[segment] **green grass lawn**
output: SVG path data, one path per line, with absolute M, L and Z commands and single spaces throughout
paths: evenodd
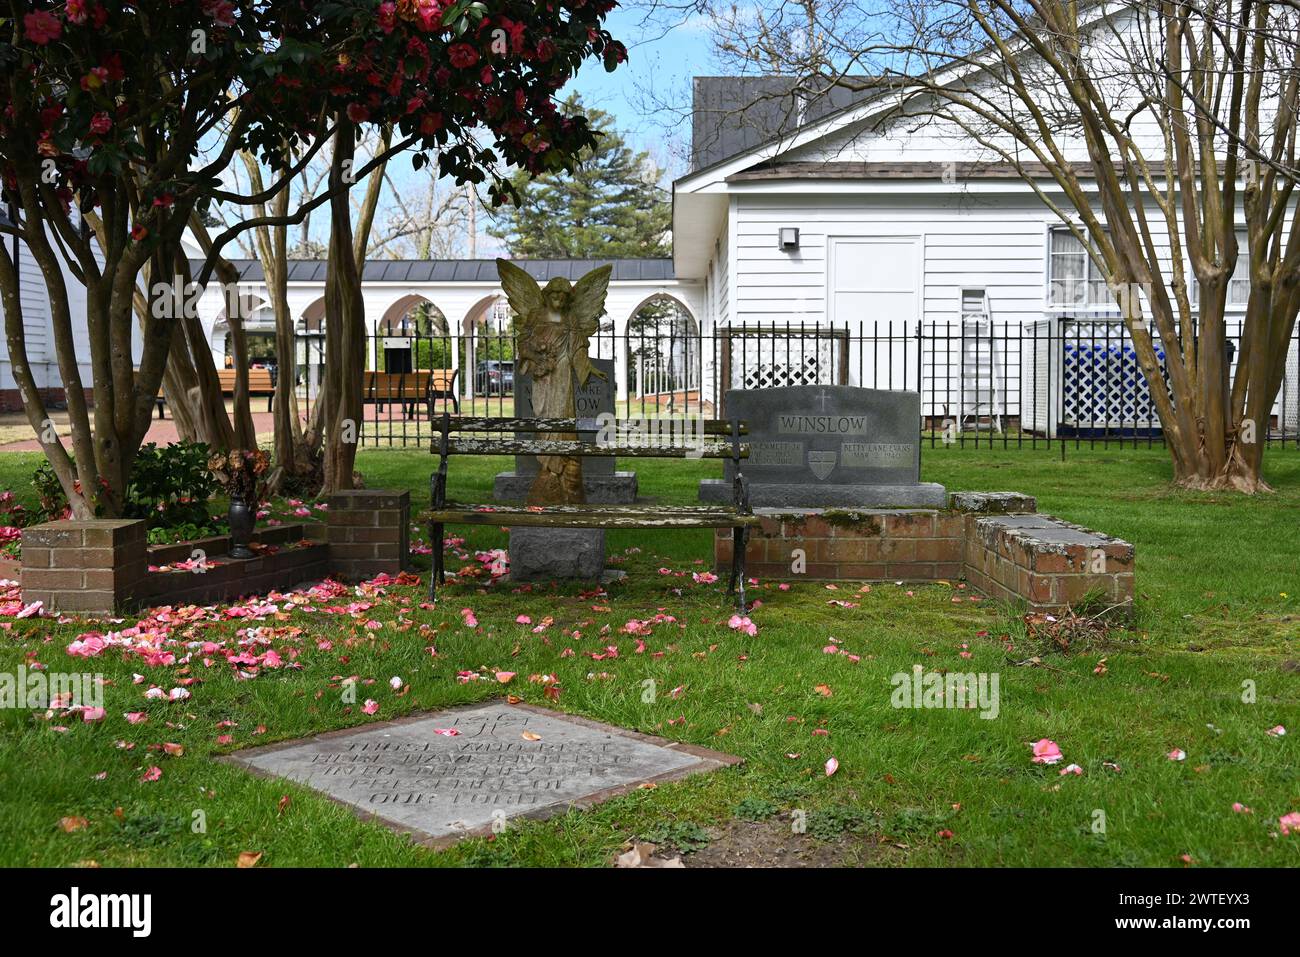
M 16 620 L 0 639 L 0 673 L 38 662 L 55 671 L 100 671 L 108 681 L 105 721 L 93 723 L 17 709 L 0 710 L 0 865 L 233 865 L 241 852 L 261 852 L 261 865 L 605 865 L 634 836 L 677 846 L 722 846 L 756 830 L 839 863 L 893 865 L 1108 865 L 1199 866 L 1300 864 L 1300 833 L 1280 837 L 1277 819 L 1300 808 L 1295 740 L 1300 731 L 1300 454 L 1274 452 L 1265 470 L 1279 492 L 1262 498 L 1173 492 L 1161 449 L 1009 451 L 939 449 L 924 451 L 923 477 L 957 489 L 1018 490 L 1038 496 L 1040 509 L 1127 539 L 1137 546 L 1138 611 L 1133 627 L 1063 653 L 1030 640 L 1015 613 L 951 585 L 912 586 L 802 583 L 757 585 L 754 638 L 728 628 L 732 607 L 719 584 L 695 584 L 689 573 L 708 568 L 709 532 L 610 532 L 608 552 L 630 575 L 601 598 L 570 587 L 515 591 L 474 579 L 446 588 L 434 609 L 421 608 L 421 589 L 393 588 L 356 614 L 294 611 L 251 622 L 213 616 L 172 626 L 173 640 L 233 644 L 253 629 L 294 666 L 240 679 L 218 653 L 158 668 L 111 651 L 92 659 L 70 658 L 64 649 L 83 632 L 132 626 Z M 741 756 L 744 765 L 630 794 L 590 810 L 512 826 L 494 840 L 470 839 L 445 852 L 427 852 L 296 785 L 261 779 L 209 758 L 237 749 L 503 694 Z M 972 710 L 895 709 L 890 678 L 915 666 L 999 675 L 1001 708 L 993 721 Z M 433 459 L 425 452 L 364 452 L 359 461 L 371 487 L 407 487 L 422 504 Z M 716 464 L 637 462 L 643 496 L 685 503 Z M 485 502 L 504 460 L 452 460 L 452 496 Z M 0 456 L 0 484 L 27 498 L 37 456 Z M 373 717 L 344 702 L 339 678 L 355 674 L 380 708 Z M 1031 764 L 1029 742 L 1046 737 L 1060 744 L 1065 761 L 1054 767 Z M 660 613 L 676 619 L 654 625 L 642 654 L 623 626 Z M 168 690 L 191 678 L 191 699 L 173 704 L 143 697 L 151 683 Z M 504 533 L 475 528 L 467 550 L 505 547 Z M 458 671 L 517 672 L 507 688 L 491 680 L 458 682 Z M 558 701 L 527 678 L 545 673 L 559 679 Z M 514 620 L 555 621 L 540 635 Z M 63 818 L 84 818 L 87 824 L 65 833 Z M 410 686 L 401 696 L 388 687 L 392 675 Z M 156 782 L 139 780 L 152 765 L 164 772 Z M 658 691 L 652 704 L 642 700 L 648 678 Z M 1293 734 L 1276 738 L 1265 732 L 1281 723 Z M 130 725 L 123 713 L 139 711 L 149 720 Z M 1067 763 L 1081 766 L 1082 776 L 1059 774 Z M 591 659 L 612 644 L 618 658 Z M 155 749 L 179 743 L 182 756 Z

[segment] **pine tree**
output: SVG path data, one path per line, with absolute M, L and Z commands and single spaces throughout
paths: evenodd
M 578 168 L 572 173 L 548 173 L 531 180 L 521 173 L 512 180 L 522 199 L 521 205 L 503 207 L 489 233 L 505 242 L 512 258 L 611 258 L 661 257 L 670 255 L 671 204 L 658 183 L 660 172 L 646 152 L 634 152 L 614 127 L 611 115 L 595 109 L 584 110 L 575 94 L 562 107 L 566 114 L 582 112 L 600 135 L 597 146 L 581 151 Z

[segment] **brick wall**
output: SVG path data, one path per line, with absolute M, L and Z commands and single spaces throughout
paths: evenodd
M 332 493 L 329 497 L 327 515 L 330 564 L 335 575 L 344 580 L 371 579 L 382 572 L 396 574 L 406 568 L 409 562 L 410 493 L 382 490 L 355 490 Z
M 1026 605 L 1033 611 L 1059 610 L 1093 596 L 1109 606 L 1131 607 L 1134 584 L 1134 552 L 1133 545 L 1037 512 L 1033 497 L 1004 493 L 954 493 L 947 509 L 758 509 L 762 524 L 751 531 L 746 554 L 746 574 L 759 579 L 857 581 L 923 581 L 967 579 L 974 587 L 995 598 Z M 715 566 L 720 575 L 729 572 L 733 549 L 732 529 L 718 529 L 715 538 Z
M 971 584 L 995 599 L 1024 601 L 1033 611 L 1055 611 L 1093 598 L 1104 606 L 1131 606 L 1134 592 L 1134 549 L 1131 544 L 1046 515 L 1011 515 L 986 517 L 966 516 L 966 575 Z
M 75 612 L 109 612 L 133 598 L 146 572 L 146 523 L 140 520 L 86 520 L 51 522 L 25 528 L 22 533 L 22 567 L 20 580 L 25 603 L 41 601 L 48 610 Z
M 235 559 L 228 556 L 229 538 L 222 536 L 165 546 L 148 547 L 144 520 L 57 521 L 23 529 L 20 579 L 24 602 L 41 601 L 49 611 L 108 614 L 143 605 L 222 602 L 290 587 L 331 576 L 351 580 L 376 577 L 380 572 L 396 573 L 407 567 L 409 551 L 409 493 L 377 490 L 336 493 L 329 498 L 328 525 L 300 524 L 258 529 L 253 542 L 264 547 L 251 559 Z M 148 571 L 150 566 L 165 566 L 191 560 L 198 549 L 204 562 L 201 570 Z
M 752 530 L 746 554 L 747 574 L 760 578 L 806 578 L 818 580 L 929 580 L 960 577 L 964 551 L 963 516 L 940 510 L 828 510 L 763 515 L 761 527 Z M 719 568 L 729 570 L 733 550 L 731 529 L 719 529 L 715 545 L 715 560 Z M 797 563 L 802 563 L 802 572 L 795 572 Z

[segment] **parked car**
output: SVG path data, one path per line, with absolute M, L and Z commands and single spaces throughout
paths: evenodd
M 513 387 L 514 365 L 513 361 L 491 360 L 479 361 L 476 370 L 475 386 L 476 392 L 482 395 L 490 395 L 497 394 L 504 395 L 513 393 Z

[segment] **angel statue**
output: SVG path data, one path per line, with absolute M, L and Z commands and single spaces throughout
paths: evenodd
M 613 266 L 606 265 L 591 271 L 572 285 L 566 278 L 553 278 L 542 288 L 526 271 L 508 261 L 497 258 L 498 273 L 509 304 L 516 314 L 517 372 L 531 376 L 533 416 L 543 419 L 572 419 L 576 417 L 575 388 L 584 386 L 591 375 L 606 377 L 592 365 L 588 354 L 589 338 L 598 330 L 598 318 L 603 312 Z M 585 502 L 581 457 L 538 455 L 539 473 L 526 499 L 529 505 L 572 504 Z M 575 440 L 575 433 L 540 434 L 539 438 L 550 440 Z

